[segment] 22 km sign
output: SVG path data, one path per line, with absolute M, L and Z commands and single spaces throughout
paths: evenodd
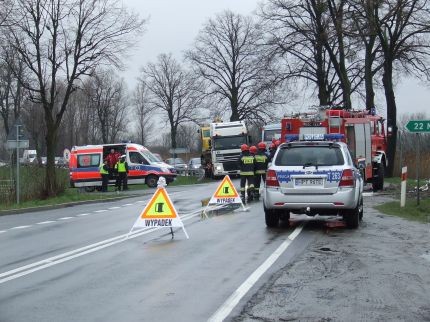
M 421 133 L 430 132 L 430 120 L 411 120 L 413 121 L 409 121 L 406 125 L 406 129 L 410 132 L 417 133 Z

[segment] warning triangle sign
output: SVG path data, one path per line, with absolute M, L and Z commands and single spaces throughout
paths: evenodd
M 226 175 L 221 182 L 213 195 L 209 201 L 208 205 L 216 205 L 237 204 L 243 204 L 241 199 L 237 191 L 228 175 Z
M 229 176 L 225 176 L 224 178 L 217 189 L 214 195 L 215 198 L 235 198 L 239 196 Z
M 186 236 L 188 239 L 188 236 L 185 230 L 183 223 L 181 219 L 178 215 L 176 210 L 171 200 L 166 191 L 164 187 L 159 187 L 154 194 L 137 219 L 130 231 L 129 234 L 133 231 L 134 228 L 165 228 L 180 227 L 183 229 Z
M 170 200 L 165 189 L 158 189 L 145 208 L 142 212 L 140 217 L 143 219 L 151 219 L 172 218 L 177 218 L 177 213 Z

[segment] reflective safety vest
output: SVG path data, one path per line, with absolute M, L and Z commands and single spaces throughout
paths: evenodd
M 268 164 L 268 156 L 263 152 L 259 152 L 259 153 L 255 155 L 255 173 L 258 174 L 265 174 L 267 170 Z
M 115 167 L 119 173 L 127 172 L 126 171 L 126 163 L 124 162 L 119 161 L 116 165 Z
M 109 174 L 109 171 L 105 170 L 104 166 L 105 167 L 104 163 L 103 165 L 102 163 L 99 167 L 99 170 L 100 174 Z
M 240 160 L 240 175 L 245 176 L 253 176 L 254 174 L 254 160 L 255 162 L 254 156 L 248 155 L 243 155 Z

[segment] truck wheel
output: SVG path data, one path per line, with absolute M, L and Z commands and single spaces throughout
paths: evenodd
M 360 208 L 361 210 L 360 201 L 357 206 L 353 209 L 345 212 L 343 216 L 345 222 L 347 227 L 353 229 L 357 229 L 359 225 L 360 215 Z
M 85 190 L 85 192 L 94 192 L 95 191 L 95 187 L 93 186 L 88 186 L 84 188 Z
M 270 228 L 273 228 L 278 227 L 279 223 L 279 218 L 280 220 L 279 214 L 278 212 L 274 210 L 268 209 L 264 207 L 265 217 L 266 226 Z
M 374 177 L 372 181 L 372 187 L 374 191 L 383 190 L 384 182 L 384 166 L 383 164 L 379 164 L 377 169 L 376 172 L 377 177 Z
M 158 177 L 155 175 L 148 175 L 146 179 L 146 183 L 148 187 L 153 188 L 157 187 Z

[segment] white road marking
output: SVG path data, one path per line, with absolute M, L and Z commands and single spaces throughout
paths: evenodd
M 88 213 L 84 213 L 82 214 L 78 214 L 77 217 L 81 217 L 91 215 Z
M 93 212 L 98 213 L 109 211 L 107 210 L 98 210 Z
M 63 218 L 59 218 L 59 220 L 68 220 L 73 218 L 75 217 L 61 217 Z
M 5 231 L 0 231 L 0 234 L 3 233 L 7 232 Z
M 107 209 L 110 209 L 108 210 L 120 209 L 120 207 L 111 207 Z
M 133 232 L 124 234 L 92 244 L 61 254 L 36 262 L 8 271 L 4 272 L 0 274 L 0 284 L 4 283 L 46 268 L 89 254 L 128 240 L 150 233 L 159 229 L 157 228 L 144 228 Z M 180 217 L 184 221 L 200 215 L 202 210 L 200 209 Z
M 27 225 L 23 226 L 18 226 L 10 228 L 10 230 L 24 229 L 27 228 L 31 227 L 31 225 Z
M 142 201 L 137 201 L 137 203 L 146 203 L 148 201 L 144 201 L 140 200 Z
M 128 206 L 134 205 L 132 204 L 128 203 L 130 204 L 126 204 L 122 205 L 123 207 Z
M 258 267 L 233 293 L 221 306 L 207 321 L 214 322 L 223 321 L 231 312 L 234 308 L 245 295 L 260 278 L 275 262 L 284 252 L 292 242 L 300 233 L 304 227 L 304 223 L 296 228 L 278 248 L 267 258 L 265 262 Z
M 42 225 L 47 224 L 54 223 L 57 221 L 43 221 L 45 222 L 40 222 L 36 224 L 38 225 Z

